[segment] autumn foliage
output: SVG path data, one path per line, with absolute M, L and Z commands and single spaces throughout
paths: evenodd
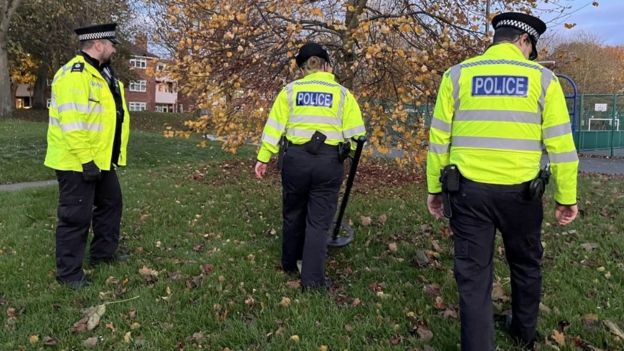
M 436 90 L 441 74 L 450 66 L 483 50 L 490 39 L 483 33 L 486 20 L 485 1 L 469 0 L 366 1 L 238 0 L 224 2 L 213 0 L 153 0 L 166 14 L 162 22 L 160 39 L 173 50 L 177 63 L 170 73 L 183 84 L 181 91 L 198 99 L 198 104 L 209 111 L 206 115 L 187 124 L 196 131 L 208 131 L 227 138 L 226 147 L 232 150 L 245 142 L 258 141 L 272 101 L 283 85 L 299 76 L 293 58 L 299 46 L 306 41 L 320 42 L 329 49 L 334 72 L 341 83 L 351 89 L 359 100 L 368 126 L 370 141 L 381 153 L 396 149 L 402 151 L 404 164 L 418 164 L 423 158 L 426 133 L 422 111 L 434 103 Z M 493 0 L 491 5 L 492 15 L 503 9 L 528 11 L 535 6 L 535 0 Z

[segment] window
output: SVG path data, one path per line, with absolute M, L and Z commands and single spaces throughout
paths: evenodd
M 175 93 L 176 91 L 176 87 L 175 83 L 171 82 L 159 82 L 157 86 L 157 90 L 158 92 L 167 93 Z
M 132 58 L 134 59 L 130 59 L 130 66 L 135 68 L 144 69 L 146 68 L 147 64 L 147 59 L 145 58 Z
M 157 104 L 155 107 L 156 112 L 163 112 L 165 113 L 174 112 L 174 105 L 166 104 Z
M 162 63 L 160 63 L 156 65 L 156 71 L 163 71 L 165 69 L 166 65 Z
M 146 103 L 144 102 L 129 102 L 129 106 L 128 107 L 129 111 L 143 111 L 147 110 Z
M 141 80 L 137 81 L 131 81 L 129 87 L 129 91 L 136 92 L 146 92 L 147 82 L 146 80 Z

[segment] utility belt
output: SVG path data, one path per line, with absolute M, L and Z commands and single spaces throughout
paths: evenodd
M 534 200 L 541 199 L 551 176 L 549 163 L 545 168 L 539 170 L 537 177 L 529 181 L 520 184 L 508 185 L 490 184 L 475 182 L 465 178 L 461 174 L 457 166 L 452 163 L 443 168 L 441 172 L 440 181 L 442 184 L 443 204 L 444 214 L 446 218 L 452 218 L 451 197 L 460 191 L 462 183 L 472 183 L 482 185 L 494 191 L 521 191 L 527 200 Z
M 321 153 L 337 152 L 340 161 L 343 162 L 349 155 L 351 149 L 349 142 L 340 143 L 337 145 L 333 145 L 325 144 L 324 142 L 327 138 L 323 133 L 316 131 L 308 142 L 301 144 L 295 144 L 283 137 L 280 141 L 280 151 L 278 157 L 278 166 L 281 171 L 282 168 L 284 156 L 289 148 L 300 148 L 313 155 L 317 155 Z

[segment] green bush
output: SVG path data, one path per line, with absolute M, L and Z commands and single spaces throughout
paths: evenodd
M 131 129 L 145 131 L 160 133 L 170 126 L 174 130 L 185 130 L 184 121 L 194 118 L 191 113 L 163 113 L 142 111 L 140 112 L 131 112 Z M 13 112 L 12 117 L 17 119 L 35 122 L 48 122 L 48 110 L 21 109 Z

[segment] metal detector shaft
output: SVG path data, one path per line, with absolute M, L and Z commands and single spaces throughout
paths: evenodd
M 361 155 L 363 147 L 367 139 L 366 136 L 360 136 L 356 141 L 357 145 L 353 159 L 351 165 L 348 176 L 347 181 L 345 192 L 342 199 L 332 238 L 335 241 L 341 229 L 342 221 L 346 208 L 349 198 L 350 192 L 354 182 L 358 165 Z

